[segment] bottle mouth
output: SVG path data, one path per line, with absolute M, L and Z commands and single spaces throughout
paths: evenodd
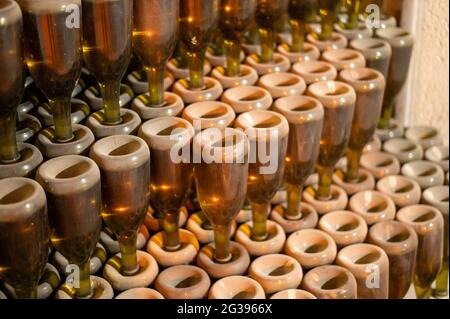
M 354 259 L 354 264 L 359 265 L 365 265 L 374 263 L 380 259 L 381 255 L 378 251 L 373 251 L 375 252 L 368 252 L 359 256 L 358 255 L 355 261 Z
M 423 197 L 427 202 L 432 203 L 437 203 L 446 204 L 448 208 L 449 196 L 449 190 L 448 186 L 437 186 L 429 188 L 423 192 Z
M 350 61 L 356 59 L 360 57 L 358 54 L 354 53 L 348 53 L 344 54 L 338 57 L 338 60 L 343 61 Z
M 304 62 L 300 64 L 298 64 L 298 69 L 302 72 L 311 74 L 315 75 L 327 73 L 331 71 L 332 71 L 332 66 L 325 62 L 317 61 L 311 61 L 307 62 Z
M 192 275 L 181 280 L 173 287 L 179 289 L 180 289 L 193 287 L 197 285 L 200 281 L 202 277 L 199 275 Z
M 117 157 L 128 156 L 133 154 L 139 151 L 142 147 L 142 142 L 133 136 L 121 135 L 116 135 L 118 136 L 113 136 L 105 138 L 97 142 L 98 151 L 102 156 Z
M 433 139 L 439 136 L 439 133 L 435 128 L 423 126 L 411 128 L 407 130 L 406 135 L 409 138 L 415 141 L 419 142 Z
M 386 158 L 386 159 L 378 161 L 379 162 L 374 163 L 374 166 L 378 168 L 382 168 L 394 164 L 394 160 L 391 158 Z
M 202 273 L 199 269 L 189 265 L 182 265 L 180 266 L 166 271 L 161 273 L 161 278 L 159 278 L 156 284 L 156 288 L 160 287 L 164 289 L 167 289 L 173 292 L 180 289 L 189 289 L 198 286 L 202 281 L 204 282 L 207 278 L 206 274 Z
M 23 0 L 20 5 L 23 10 L 31 11 L 35 12 L 44 13 L 55 13 L 59 12 L 64 11 L 65 7 L 70 4 L 74 4 L 81 7 L 81 0 L 55 0 L 41 1 L 27 0 Z
M 414 43 L 414 38 L 412 34 L 406 30 L 401 28 L 395 27 L 388 27 L 390 28 L 378 29 L 376 32 L 376 36 L 380 38 L 389 42 L 391 46 L 398 47 L 412 46 Z
M 296 242 L 296 246 L 298 246 L 300 251 L 304 254 L 309 255 L 321 254 L 325 251 L 330 247 L 330 241 L 332 241 L 331 237 L 330 237 L 325 233 L 323 231 L 310 229 L 312 230 L 303 230 L 297 234 Z
M 95 163 L 93 161 L 86 157 L 75 155 L 67 155 L 55 158 L 54 158 L 44 163 L 39 170 L 40 173 L 43 174 L 43 178 L 48 181 L 61 182 L 69 182 L 75 179 L 87 179 L 96 167 Z
M 406 139 L 400 138 L 396 138 L 386 141 L 386 142 L 383 146 L 384 149 L 389 152 L 395 154 L 408 153 L 413 152 L 419 149 L 419 145 L 412 142 Z
M 247 299 L 260 298 L 260 295 L 264 293 L 261 286 L 253 279 L 248 277 L 240 276 L 229 276 L 219 280 L 212 286 L 210 290 L 210 294 L 213 294 L 216 298 L 237 299 Z
M 430 162 L 424 161 L 414 161 L 416 162 L 412 162 L 405 164 L 402 168 L 402 173 L 410 177 L 421 179 L 424 178 L 428 178 L 435 175 L 439 174 L 442 170 L 438 165 Z
M 144 138 L 147 142 L 151 149 L 154 148 L 164 149 L 172 147 L 173 145 L 182 141 L 184 144 L 189 143 L 194 134 L 194 130 L 191 124 L 187 121 L 183 119 L 175 117 L 160 117 L 148 121 L 143 124 L 140 129 L 139 136 Z
M 348 63 L 352 61 L 361 60 L 362 62 L 365 61 L 365 60 L 361 53 L 351 49 L 339 49 L 335 50 L 325 51 L 322 57 L 330 62 L 335 62 Z
M 221 102 L 213 101 L 206 101 L 194 103 L 185 108 L 183 114 L 183 118 L 190 122 L 194 127 L 197 132 L 200 129 L 205 129 L 213 127 L 219 128 L 228 126 L 235 118 L 235 113 L 231 106 Z M 197 127 L 199 123 L 201 127 Z
M 276 116 L 272 116 L 259 122 L 252 127 L 257 128 L 272 128 L 278 126 L 281 122 L 280 118 Z
M 355 69 L 350 69 L 342 71 L 340 76 L 344 79 L 351 83 L 354 82 L 361 82 L 363 83 L 368 82 L 372 82 L 377 81 L 381 82 L 384 80 L 382 74 L 374 70 L 366 68 L 357 68 Z
M 347 281 L 348 283 L 348 278 L 347 274 L 343 272 L 338 272 L 340 273 L 336 273 L 325 281 L 320 287 L 320 289 L 325 290 L 336 290 L 341 288 L 346 285 Z
M 112 156 L 123 156 L 131 154 L 137 151 L 140 147 L 140 143 L 136 141 L 130 141 L 111 149 L 107 155 Z
M 256 277 L 263 278 L 267 280 L 282 280 L 282 276 L 293 276 L 298 275 L 299 265 L 293 257 L 288 256 L 284 255 L 274 254 L 270 254 L 259 258 L 260 259 L 255 260 L 250 270 L 250 273 L 255 275 Z
M 386 44 L 382 42 L 378 42 L 367 46 L 366 48 L 371 50 L 378 49 L 386 47 Z
M 249 286 L 245 289 L 241 290 L 234 295 L 231 299 L 252 299 L 256 294 L 256 288 L 252 286 Z
M 401 194 L 409 192 L 413 190 L 413 188 L 414 188 L 412 183 L 405 183 L 402 185 L 400 185 L 393 189 L 393 192 L 396 193 Z
M 259 87 L 253 86 L 243 87 L 239 87 L 228 89 L 224 94 L 224 99 L 233 102 L 250 103 L 254 103 L 258 101 L 262 101 L 271 95 L 264 89 Z
M 378 35 L 388 39 L 401 38 L 408 37 L 412 36 L 410 35 L 412 34 L 405 30 L 397 28 L 385 28 L 387 29 L 382 29 L 378 31 Z
M 388 44 L 385 41 L 377 39 L 371 38 L 373 39 L 357 39 L 351 42 L 351 46 L 356 49 L 361 50 L 377 50 L 385 48 L 388 48 Z
M 218 106 L 217 108 L 209 111 L 205 113 L 200 116 L 201 119 L 213 119 L 221 117 L 227 114 L 228 110 L 224 107 L 222 106 Z
M 14 4 L 14 1 L 8 0 L 3 0 L 5 1 L 0 1 L 0 12 L 5 11 L 6 11 L 12 8 Z
M 11 181 L 11 185 L 7 186 L 6 189 L 1 192 L 0 197 L 0 205 L 14 205 L 28 200 L 32 197 L 36 190 L 36 186 L 25 180 L 15 180 Z
M 391 201 L 389 197 L 380 192 L 376 191 L 364 191 L 354 195 L 350 200 L 350 207 L 355 211 L 370 215 L 379 215 L 383 214 L 391 209 L 395 205 Z
M 280 116 L 270 111 L 251 111 L 244 114 L 238 118 L 238 124 L 244 128 L 267 129 L 278 127 L 282 122 Z
M 424 205 L 416 205 L 412 206 L 409 206 L 402 209 L 398 212 L 398 219 L 401 221 L 405 221 L 411 224 L 428 224 L 436 219 L 440 213 L 434 208 L 430 206 Z
M 64 169 L 58 173 L 55 177 L 55 179 L 65 179 L 77 177 L 85 174 L 90 168 L 90 164 L 86 161 L 81 161 L 79 162 L 74 164 Z
M 385 239 L 386 242 L 391 243 L 400 243 L 405 241 L 409 239 L 410 237 L 410 236 L 409 232 L 405 231 L 401 231 L 390 235 L 389 237 Z
M 212 144 L 210 145 L 214 148 L 225 148 L 234 147 L 237 145 L 238 141 L 238 137 L 235 135 L 229 135 L 231 136 L 226 136 L 216 141 Z
M 288 87 L 293 86 L 298 84 L 302 81 L 301 80 L 297 75 L 289 73 L 271 73 L 273 74 L 268 74 L 264 76 L 260 79 L 261 83 L 269 87 L 269 86 L 282 87 Z
M 180 123 L 175 123 L 177 124 L 170 125 L 160 130 L 155 134 L 158 136 L 168 136 L 172 135 L 174 130 L 178 129 L 182 129 L 186 128 L 186 126 Z
M 292 272 L 295 266 L 294 265 L 292 262 L 286 261 L 284 264 L 274 267 L 267 272 L 267 275 L 273 277 L 277 277 L 286 275 Z
M 319 95 L 324 94 L 322 95 L 333 96 L 339 96 L 347 94 L 350 92 L 350 88 L 342 83 L 337 81 L 325 81 L 327 82 L 322 82 L 316 83 L 314 88 L 317 88 L 317 92 Z M 316 92 L 316 90 L 312 90 L 312 92 Z
M 90 157 L 95 160 L 98 166 L 107 170 L 126 170 L 133 169 L 143 164 L 149 160 L 150 155 L 149 149 L 145 141 L 138 137 L 130 135 L 116 135 L 103 138 L 95 143 L 91 148 Z
M 304 103 L 300 103 L 291 109 L 289 110 L 296 112 L 303 112 L 311 110 L 317 107 L 317 103 L 314 102 L 310 100 L 306 100 L 308 101 L 304 101 Z
M 236 163 L 245 163 L 249 148 L 247 136 L 241 130 L 230 128 L 209 128 L 197 134 L 194 139 L 194 147 L 200 147 L 202 154 L 202 160 L 209 163 L 227 163 L 231 164 Z
M 340 107 L 353 106 L 356 101 L 356 94 L 355 90 L 350 85 L 340 81 L 320 81 L 322 82 L 317 82 L 310 85 L 308 91 L 308 95 L 312 96 L 318 99 L 326 107 Z
M 278 113 L 272 111 L 260 110 L 256 110 L 241 114 L 236 121 L 235 126 L 243 129 L 249 138 L 251 140 L 255 139 L 262 140 L 266 140 L 274 138 L 281 138 L 288 135 L 289 131 L 289 126 L 287 121 Z
M 6 26 L 17 22 L 21 20 L 22 16 L 20 8 L 18 4 L 14 1 L 9 0 L 5 0 L 0 2 L 0 16 L 2 19 L 2 26 Z
M 14 220 L 17 218 L 24 218 L 30 214 L 34 214 L 36 210 L 44 207 L 46 202 L 46 198 L 44 190 L 37 181 L 22 177 L 11 177 L 6 179 L 0 180 L 0 222 L 5 221 L 9 222 Z
M 237 99 L 238 101 L 245 102 L 251 102 L 256 101 L 261 99 L 265 96 L 264 92 L 262 92 L 257 90 L 253 92 L 251 92 L 248 94 L 239 96 Z
M 358 228 L 359 224 L 359 222 L 355 219 L 353 220 L 343 224 L 339 225 L 338 226 L 336 229 L 337 232 L 346 232 L 354 230 Z
M 435 213 L 432 211 L 424 211 L 424 212 L 420 214 L 413 219 L 412 218 L 412 222 L 418 222 L 422 223 L 423 222 L 427 222 L 435 218 Z
M 383 256 L 386 257 L 382 249 L 372 244 L 367 244 L 363 243 L 361 244 L 356 244 L 348 246 L 344 248 L 339 252 L 338 261 L 343 264 L 348 266 L 353 265 L 354 267 L 365 268 L 369 265 L 371 265 L 383 263 Z
M 379 213 L 387 209 L 387 203 L 381 199 L 375 201 L 370 203 L 371 204 L 366 207 L 366 212 L 369 213 Z
M 405 177 L 398 175 L 394 176 L 388 176 L 380 180 L 377 187 L 385 193 L 392 194 L 405 194 L 414 190 L 414 184 L 412 181 Z
M 386 221 L 375 225 L 371 228 L 370 233 L 371 237 L 377 240 L 386 244 L 399 244 L 404 242 L 410 239 L 412 235 L 408 227 L 401 223 L 397 221 Z
M 337 211 L 339 212 L 334 212 L 327 214 L 323 217 L 321 221 L 321 225 L 332 232 L 341 233 L 351 232 L 355 230 L 360 226 L 360 222 L 357 217 L 354 216 L 354 213 L 346 211 Z
M 311 121 L 318 121 L 323 119 L 324 113 L 323 107 L 321 103 L 315 98 L 307 96 L 286 96 L 288 97 L 283 97 L 276 100 L 274 105 L 276 111 L 284 115 L 287 119 L 289 123 L 294 124 L 300 124 Z
M 320 253 L 327 249 L 328 245 L 328 242 L 324 239 L 322 239 L 308 245 L 304 250 L 305 253 L 310 254 L 315 254 Z
M 448 146 L 434 146 L 427 149 L 427 150 L 425 154 L 426 159 L 430 160 L 434 162 L 449 161 L 449 150 Z
M 347 94 L 349 92 L 348 88 L 340 86 L 336 87 L 334 87 L 329 89 L 329 91 L 325 93 L 325 95 L 330 96 L 339 96 Z

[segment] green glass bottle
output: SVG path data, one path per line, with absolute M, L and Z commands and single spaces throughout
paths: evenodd
M 359 14 L 361 10 L 361 0 L 346 0 L 344 1 L 345 15 L 345 19 L 339 21 L 339 25 L 344 29 L 351 30 L 358 28 L 358 24 Z
M 292 42 L 290 49 L 291 52 L 304 52 L 304 42 L 307 24 L 312 22 L 315 17 L 317 1 L 315 0 L 290 0 L 288 9 L 289 15 L 289 20 L 291 28 Z
M 184 0 L 180 2 L 180 38 L 186 50 L 186 55 L 189 67 L 190 90 L 200 90 L 204 89 L 204 69 L 205 53 L 213 38 L 216 27 L 219 19 L 220 5 L 220 0 L 214 0 L 204 1 L 198 0 Z
M 321 20 L 321 31 L 318 35 L 319 40 L 323 41 L 327 41 L 331 40 L 334 27 L 334 22 L 335 24 L 337 18 L 337 14 L 340 2 L 339 0 L 318 0 L 320 18 Z
M 165 67 L 168 60 L 172 55 L 175 49 L 177 43 L 179 10 L 179 0 L 168 0 L 164 1 L 152 0 L 134 0 L 134 7 L 133 47 L 135 53 L 139 58 L 147 74 L 149 89 L 149 95 L 148 106 L 163 106 L 165 102 L 164 99 L 164 87 Z
M 240 75 L 240 62 L 241 44 L 243 36 L 250 24 L 255 12 L 256 6 L 256 0 L 222 0 L 221 3 L 220 28 L 223 35 L 227 60 L 227 64 L 226 71 L 228 76 L 233 77 Z
M 116 1 L 102 0 L 98 1 L 90 0 L 82 0 L 83 16 L 83 52 L 85 65 L 91 74 L 95 77 L 98 82 L 103 99 L 104 107 L 105 123 L 109 125 L 117 124 L 121 122 L 119 98 L 120 100 L 120 83 L 130 61 L 132 52 L 131 41 L 132 32 L 133 0 L 120 0 Z
M 24 66 L 23 41 L 22 15 L 18 6 L 14 1 L 4 1 L 0 10 L 0 109 L 0 163 L 11 163 L 17 161 L 20 156 L 17 146 L 16 137 L 17 108 L 23 96 L 25 79 Z
M 255 17 L 259 32 L 260 37 L 261 53 L 259 56 L 259 61 L 262 63 L 269 63 L 273 61 L 273 57 L 275 41 L 275 31 L 276 23 L 281 17 L 283 13 L 286 8 L 286 0 L 257 0 L 257 4 Z
M 23 15 L 25 40 L 25 55 L 28 68 L 36 84 L 48 99 L 50 104 L 53 117 L 54 127 L 51 138 L 60 143 L 71 141 L 74 137 L 72 129 L 71 116 L 71 95 L 81 74 L 82 56 L 82 36 L 81 28 L 75 26 L 82 21 L 74 21 L 72 27 L 67 26 L 68 17 L 71 11 L 66 11 L 67 5 L 76 5 L 81 11 L 81 0 L 46 0 L 45 5 L 40 2 L 28 0 L 19 0 Z

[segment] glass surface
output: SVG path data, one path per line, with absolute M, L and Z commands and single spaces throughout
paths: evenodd
M 133 39 L 133 50 L 140 60 L 147 74 L 150 95 L 149 106 L 164 106 L 164 79 L 165 65 L 174 52 L 177 41 L 179 22 L 180 0 L 134 0 L 134 16 Z
M 74 287 L 75 298 L 90 298 L 93 294 L 93 289 L 91 285 L 89 268 L 90 258 L 94 251 L 100 236 L 101 226 L 100 212 L 101 208 L 101 195 L 100 176 L 94 162 L 85 157 L 68 155 L 54 158 L 41 165 L 37 173 L 37 180 L 45 189 L 47 197 L 50 238 L 53 245 L 71 264 L 78 266 L 79 286 Z
M 312 23 L 316 17 L 317 5 L 317 0 L 290 0 L 288 9 L 289 17 L 289 22 L 291 27 L 292 43 L 290 46 L 287 46 L 291 52 L 304 52 L 304 46 L 305 36 L 307 24 Z
M 220 7 L 220 0 L 214 0 L 205 1 L 201 0 L 182 0 L 180 3 L 180 38 L 183 43 L 185 49 L 189 67 L 190 89 L 197 90 L 204 89 L 204 64 L 206 51 L 212 40 L 219 21 Z
M 344 0 L 344 4 L 343 7 L 345 14 L 344 13 L 345 18 L 339 21 L 339 24 L 342 28 L 351 30 L 353 29 L 357 29 L 359 25 L 359 14 L 361 10 L 361 0 Z
M 227 59 L 226 70 L 228 76 L 240 76 L 240 64 L 241 44 L 244 34 L 247 30 L 254 16 L 256 5 L 256 0 L 221 0 L 220 27 L 224 40 Z
M 60 142 L 66 142 L 73 138 L 71 119 L 71 95 L 81 72 L 82 56 L 81 30 L 80 24 L 81 0 L 51 0 L 45 1 L 19 0 L 23 15 L 25 40 L 25 55 L 28 68 L 35 82 L 48 99 L 51 106 L 54 122 L 56 139 Z M 73 10 L 65 10 L 69 5 Z
M 339 6 L 340 0 L 318 0 L 319 11 L 321 24 L 321 30 L 318 36 L 319 40 L 324 41 L 329 41 L 332 39 L 332 35 L 334 27 L 334 23 L 336 22 L 337 18 L 337 13 Z
M 347 70 L 342 72 L 340 78 L 354 88 L 356 93 L 356 100 L 351 130 L 351 134 L 346 153 L 347 161 L 347 168 L 345 178 L 347 182 L 355 183 L 359 182 L 360 176 L 359 177 L 360 160 L 364 148 L 373 136 L 375 132 L 378 121 L 380 117 L 385 89 L 385 81 L 382 74 L 370 69 L 363 69 Z
M 123 275 L 133 275 L 139 272 L 140 267 L 138 261 L 136 251 L 136 241 L 138 230 L 144 220 L 148 208 L 150 175 L 150 161 L 147 147 L 141 139 L 133 136 L 125 135 L 117 135 L 104 138 L 96 142 L 91 148 L 90 155 L 100 168 L 101 176 L 101 182 L 102 204 L 101 215 L 106 224 L 116 237 L 119 243 L 121 255 L 120 261 L 121 265 L 120 270 Z
M 223 137 L 217 140 L 209 140 L 203 139 L 199 134 L 195 138 L 195 143 L 200 144 L 203 155 L 205 148 L 213 150 L 219 154 L 220 160 L 205 161 L 204 159 L 198 163 L 194 163 L 194 173 L 197 195 L 203 212 L 213 225 L 215 244 L 214 258 L 216 262 L 225 263 L 231 260 L 232 256 L 230 252 L 229 242 L 231 222 L 237 215 L 244 204 L 247 192 L 248 167 L 247 148 L 247 140 L 244 133 L 240 132 L 240 136 L 236 134 L 234 129 L 227 128 L 221 132 L 227 132 Z M 201 133 L 208 135 L 213 129 L 207 129 Z M 226 157 L 228 161 L 222 160 Z
M 378 125 L 379 129 L 384 129 L 388 127 L 390 119 L 394 116 L 395 110 L 395 102 L 398 95 L 402 89 L 406 81 L 408 75 L 413 49 L 413 45 L 407 45 L 405 41 L 405 45 L 397 46 L 392 46 L 392 54 L 388 74 L 386 81 L 386 89 L 383 104 L 381 118 Z
M 259 56 L 259 61 L 263 63 L 268 63 L 273 62 L 273 57 L 275 41 L 275 37 L 276 29 L 275 31 L 276 22 L 281 18 L 287 7 L 287 0 L 257 0 L 257 4 L 255 16 L 256 24 L 257 22 L 260 38 L 261 49 L 261 53 Z
M 235 126 L 243 129 L 247 136 L 250 145 L 249 152 L 251 160 L 249 164 L 247 198 L 251 202 L 253 223 L 252 230 L 252 236 L 254 240 L 261 241 L 266 240 L 268 235 L 267 230 L 267 214 L 270 209 L 270 203 L 273 197 L 282 184 L 285 166 L 284 163 L 288 142 L 288 125 L 279 114 L 267 111 L 252 111 L 240 116 L 236 122 Z
M 24 92 L 25 75 L 24 70 L 23 37 L 22 16 L 19 6 L 14 1 L 2 0 L 0 3 L 0 98 L 0 163 L 9 163 L 14 162 L 20 158 L 17 146 L 16 137 L 16 116 L 17 107 L 21 100 Z
M 165 249 L 173 251 L 180 248 L 179 228 L 178 225 L 180 208 L 182 207 L 190 194 L 193 174 L 193 167 L 192 163 L 175 163 L 172 159 L 172 149 L 175 141 L 179 141 L 177 137 L 185 136 L 189 133 L 185 123 L 181 122 L 176 123 L 177 119 L 173 119 L 173 125 L 153 134 L 147 135 L 151 155 L 150 200 L 150 205 L 157 214 L 162 216 L 163 228 L 163 244 Z M 187 152 L 190 147 L 192 141 L 192 137 L 188 138 L 183 138 L 183 144 L 177 143 L 177 147 L 179 147 L 181 152 Z M 161 144 L 157 142 L 164 140 Z M 155 121 L 155 125 L 159 124 Z
M 49 239 L 47 209 L 44 191 L 36 182 L 25 178 L 0 179 L 0 278 L 13 287 L 18 298 L 36 298 L 38 282 L 45 268 L 49 246 Z
M 133 13 L 133 0 L 82 0 L 83 16 L 83 53 L 85 65 L 89 71 L 98 81 L 103 99 L 105 119 L 106 124 L 116 124 L 121 123 L 119 97 L 120 99 L 120 81 L 124 75 L 131 57 L 132 49 L 131 44 Z

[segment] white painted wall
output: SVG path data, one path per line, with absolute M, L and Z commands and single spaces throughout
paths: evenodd
M 399 100 L 399 107 L 404 110 L 399 115 L 399 119 L 403 120 L 406 125 L 430 125 L 439 128 L 447 145 L 449 141 L 449 26 L 449 0 L 404 0 L 403 16 L 404 15 L 402 26 L 410 30 L 417 37 L 408 81 Z

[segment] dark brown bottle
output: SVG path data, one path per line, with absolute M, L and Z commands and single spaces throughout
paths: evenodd
M 190 75 L 190 85 L 191 89 L 204 89 L 203 68 L 206 50 L 211 42 L 219 21 L 220 5 L 220 0 L 214 0 L 204 1 L 200 0 L 183 0 L 180 4 L 180 39 L 185 47 L 189 63 Z

